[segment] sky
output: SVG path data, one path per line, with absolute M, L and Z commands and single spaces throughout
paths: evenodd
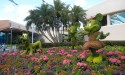
M 42 0 L 13 0 L 19 5 L 16 5 L 8 0 L 1 0 L 0 3 L 0 20 L 10 20 L 18 23 L 24 25 L 26 25 L 26 21 L 24 21 L 25 17 L 29 15 L 29 10 L 35 9 L 35 8 L 40 6 L 42 4 Z M 82 8 L 87 10 L 87 9 L 92 7 L 93 6 L 98 4 L 104 1 L 105 0 L 62 0 L 60 1 L 67 3 L 65 4 L 70 4 L 71 6 L 76 5 L 78 5 L 82 7 Z M 53 4 L 53 0 L 43 0 L 46 2 L 50 4 Z

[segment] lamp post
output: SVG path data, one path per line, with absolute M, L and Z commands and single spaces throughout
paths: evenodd
M 31 25 L 32 31 L 32 44 L 34 41 L 33 42 L 34 39 L 34 28 L 35 28 L 34 24 Z
M 10 27 L 11 33 L 10 45 L 12 50 L 12 35 L 13 37 L 12 33 L 14 33 L 12 31 L 13 27 Z

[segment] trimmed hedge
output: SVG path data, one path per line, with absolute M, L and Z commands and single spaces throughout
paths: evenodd
M 106 45 L 115 46 L 113 45 L 121 46 L 125 46 L 125 41 L 103 41 Z

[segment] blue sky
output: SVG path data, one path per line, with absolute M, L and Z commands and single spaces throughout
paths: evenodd
M 20 5 L 16 5 L 12 3 L 8 0 L 1 0 L 0 5 L 0 20 L 11 20 L 18 23 L 25 25 L 26 23 L 25 21 L 24 23 L 24 18 L 29 15 L 28 11 L 35 8 L 40 6 L 42 2 L 42 0 L 13 0 L 18 4 Z M 84 8 L 82 9 L 87 9 L 91 7 L 104 1 L 105 0 L 62 0 L 60 1 L 67 3 L 65 4 L 70 4 L 71 6 L 74 5 L 78 5 L 82 7 Z M 53 0 L 43 0 L 46 2 L 50 4 L 54 3 L 53 2 Z

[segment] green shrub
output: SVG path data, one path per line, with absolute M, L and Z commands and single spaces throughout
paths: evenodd
M 110 50 L 117 50 L 123 52 L 125 52 L 125 47 L 123 46 L 118 46 L 116 45 L 112 46 L 108 45 L 104 47 L 104 49 L 109 51 Z
M 125 41 L 102 41 L 107 45 L 108 45 L 115 46 L 113 45 L 121 46 L 125 46 Z

